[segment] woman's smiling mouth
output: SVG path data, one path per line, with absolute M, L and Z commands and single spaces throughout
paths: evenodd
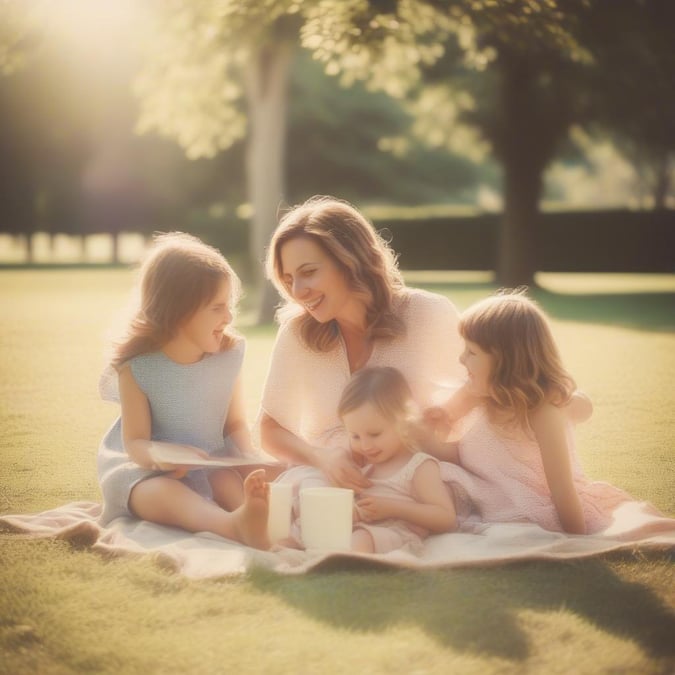
M 315 310 L 322 301 L 323 300 L 323 296 L 320 297 L 310 302 L 305 302 L 304 305 L 307 310 L 311 312 Z

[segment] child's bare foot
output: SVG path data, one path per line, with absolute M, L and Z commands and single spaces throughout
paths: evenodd
M 270 545 L 267 530 L 267 524 L 269 504 L 269 486 L 265 481 L 265 472 L 263 468 L 250 473 L 244 481 L 244 504 L 236 510 L 237 519 L 235 526 L 242 542 L 252 547 L 264 550 L 269 549 Z

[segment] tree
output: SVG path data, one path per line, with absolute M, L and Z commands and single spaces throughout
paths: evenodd
M 253 211 L 250 243 L 252 260 L 259 260 L 277 222 L 277 212 L 287 193 L 284 177 L 288 87 L 291 65 L 300 34 L 311 34 L 316 16 L 325 11 L 342 12 L 342 3 L 336 0 L 310 0 L 300 3 L 294 0 L 223 0 L 219 2 L 192 3 L 187 0 L 173 0 L 161 4 L 154 39 L 149 41 L 145 65 L 138 81 L 137 89 L 141 102 L 140 130 L 157 132 L 177 139 L 190 157 L 213 156 L 247 134 L 247 186 Z M 417 40 L 418 28 L 410 28 L 394 47 L 404 49 L 408 56 L 417 55 L 423 60 L 431 60 L 426 51 L 438 54 L 443 50 L 437 44 L 425 45 Z M 271 318 L 277 297 L 270 286 L 265 285 L 259 320 L 265 321 Z M 428 15 L 413 23 L 424 31 L 434 31 Z M 309 45 L 310 50 L 319 54 L 323 45 Z M 417 66 L 410 59 L 410 70 L 415 73 Z M 363 66 L 356 56 L 355 70 Z M 245 97 L 247 115 L 242 106 Z M 359 31 L 358 25 L 348 30 Z
M 413 119 L 398 100 L 378 91 L 368 91 L 362 82 L 355 82 L 348 88 L 340 86 L 336 79 L 325 74 L 322 67 L 307 50 L 298 50 L 291 76 L 288 123 L 288 151 L 286 163 L 288 201 L 295 204 L 315 194 L 334 194 L 356 203 L 421 204 L 468 200 L 480 180 L 490 180 L 485 175 L 480 176 L 475 164 L 458 153 L 431 147 L 419 139 L 406 137 Z
M 299 201 L 314 192 L 333 192 L 354 200 L 409 201 L 415 197 L 437 201 L 452 183 L 457 189 L 474 184 L 477 176 L 469 164 L 444 152 L 429 150 L 417 141 L 404 156 L 390 138 L 402 132 L 411 122 L 396 100 L 383 93 L 368 91 L 358 82 L 347 93 L 306 51 L 294 56 L 290 105 L 275 106 L 288 78 L 270 66 L 271 50 L 260 69 L 253 69 L 231 34 L 261 50 L 258 27 L 271 17 L 260 15 L 256 6 L 231 11 L 220 35 L 217 3 L 159 5 L 156 21 L 137 86 L 142 106 L 141 129 L 160 130 L 170 141 L 149 133 L 139 137 L 131 133 L 136 113 L 128 86 L 138 67 L 139 23 L 149 21 L 149 15 L 118 17 L 115 26 L 103 25 L 98 14 L 72 27 L 67 17 L 50 17 L 48 13 L 34 23 L 36 55 L 17 69 L 28 86 L 25 95 L 4 97 L 15 106 L 2 126 L 8 140 L 16 140 L 20 126 L 35 117 L 35 129 L 23 135 L 28 139 L 40 139 L 35 165 L 23 172 L 40 195 L 19 201 L 33 211 L 36 200 L 40 203 L 40 229 L 73 233 L 95 231 L 117 232 L 132 229 L 145 233 L 151 229 L 192 228 L 217 241 L 227 240 L 214 231 L 206 212 L 216 201 L 221 219 L 233 220 L 231 205 L 245 201 L 240 165 L 248 131 L 250 180 L 268 203 L 255 212 L 269 214 L 259 220 L 251 250 L 256 272 L 281 200 Z M 299 19 L 289 4 L 288 12 L 275 19 L 262 35 L 273 45 L 297 43 Z M 18 19 L 37 15 L 15 11 L 14 37 L 5 39 L 6 54 L 28 55 Z M 271 148 L 282 147 L 286 137 L 303 151 L 290 153 L 278 171 L 268 171 Z M 19 169 L 31 156 L 25 143 L 13 153 L 16 179 L 5 184 L 15 196 Z M 114 33 L 130 36 L 124 51 L 106 49 Z M 170 149 L 177 138 L 192 159 L 181 163 Z M 260 73 L 267 72 L 273 93 L 266 98 L 260 93 Z M 15 73 L 0 82 L 5 89 L 14 84 Z M 243 10 L 255 29 L 244 31 Z M 245 96 L 247 81 L 251 96 Z
M 38 196 L 34 179 L 38 166 L 35 137 L 36 133 L 35 115 L 27 114 L 18 108 L 26 99 L 26 87 L 21 75 L 26 66 L 35 56 L 35 41 L 36 26 L 31 14 L 24 13 L 13 3 L 1 3 L 0 8 L 0 73 L 3 77 L 0 93 L 0 230 L 26 236 L 29 261 L 32 257 L 31 235 L 37 228 L 37 217 L 36 208 Z M 18 119 L 20 124 L 12 124 Z
M 563 9 L 552 2 L 527 1 L 495 5 L 472 6 L 472 18 L 483 54 L 487 53 L 494 86 L 494 99 L 488 108 L 481 107 L 465 113 L 464 119 L 478 127 L 490 144 L 503 169 L 504 211 L 500 234 L 496 272 L 498 281 L 507 286 L 532 285 L 537 267 L 537 215 L 542 194 L 544 171 L 555 156 L 578 114 L 579 100 L 575 93 L 580 68 L 584 67 L 586 55 L 576 36 L 581 5 L 571 0 Z
M 63 22 L 56 22 L 53 4 L 32 0 L 21 3 L 0 4 L 0 67 L 2 71 L 0 113 L 3 123 L 0 127 L 0 168 L 4 174 L 1 189 L 8 192 L 8 199 L 0 199 L 3 230 L 18 229 L 28 235 L 29 260 L 31 235 L 36 230 L 82 236 L 93 231 L 111 232 L 114 236 L 122 229 L 144 229 L 142 182 L 134 171 L 134 144 L 124 137 L 125 115 L 132 117 L 126 65 L 118 53 L 114 63 L 103 64 L 91 50 L 92 41 L 101 42 L 101 36 L 92 32 L 86 36 L 84 25 L 79 27 L 78 39 L 86 38 L 86 44 L 65 38 Z M 105 27 L 112 34 L 112 26 Z
M 584 55 L 573 34 L 579 4 L 572 0 L 564 13 L 555 1 L 522 0 L 458 2 L 449 7 L 447 3 L 419 0 L 391 0 L 387 2 L 363 3 L 351 0 L 339 15 L 330 12 L 325 2 L 314 17 L 313 34 L 304 36 L 309 46 L 322 44 L 318 53 L 330 71 L 367 78 L 372 87 L 385 87 L 392 95 L 407 96 L 414 100 L 413 108 L 420 119 L 419 133 L 451 136 L 461 124 L 474 126 L 503 168 L 504 215 L 502 223 L 497 274 L 500 282 L 509 286 L 532 282 L 536 266 L 536 216 L 542 189 L 542 175 L 574 118 L 572 89 L 575 69 Z M 359 50 L 366 50 L 365 65 L 359 72 L 351 64 L 355 40 L 335 41 L 336 34 L 349 35 L 348 24 L 358 26 Z M 452 111 L 445 116 L 449 127 L 439 131 L 438 117 L 443 109 Z M 411 51 L 411 39 L 415 41 L 418 52 Z
M 193 3 L 186 0 L 173 0 L 160 4 L 153 38 L 149 40 L 145 62 L 137 83 L 141 106 L 139 128 L 142 132 L 153 130 L 178 140 L 190 158 L 211 157 L 228 148 L 247 134 L 246 165 L 248 196 L 253 209 L 250 242 L 251 259 L 260 261 L 266 244 L 276 224 L 278 207 L 285 197 L 284 168 L 288 82 L 301 14 L 299 4 L 290 0 L 257 0 Z M 260 320 L 270 320 L 278 297 L 269 285 L 265 285 L 260 310 Z M 243 111 L 245 98 L 248 114 Z
M 542 174 L 575 124 L 600 124 L 623 134 L 642 149 L 672 147 L 672 124 L 673 42 L 667 34 L 672 23 L 672 4 L 664 0 L 626 0 L 618 4 L 602 0 L 468 0 L 452 3 L 430 0 L 344 0 L 337 11 L 331 2 L 318 3 L 303 33 L 304 43 L 324 61 L 327 70 L 347 80 L 364 77 L 372 87 L 385 89 L 393 96 L 408 97 L 418 117 L 417 131 L 439 139 L 439 120 L 446 119 L 446 143 L 465 124 L 477 130 L 503 168 L 504 209 L 497 266 L 498 281 L 509 286 L 532 284 L 537 265 L 537 216 L 542 190 Z M 631 104 L 623 105 L 629 83 L 645 83 Z M 640 94 L 650 98 L 655 105 L 646 105 Z
M 666 197 L 672 185 L 672 173 L 675 167 L 675 48 L 672 37 L 672 27 L 675 23 L 675 4 L 666 0 L 626 0 L 620 3 L 596 0 L 586 19 L 580 26 L 583 40 L 592 56 L 595 66 L 589 75 L 590 113 L 593 128 L 610 136 L 623 154 L 629 158 L 639 171 L 654 208 L 664 208 Z

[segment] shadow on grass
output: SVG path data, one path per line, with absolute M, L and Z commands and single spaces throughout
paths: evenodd
M 461 651 L 524 662 L 530 655 L 527 632 L 521 625 L 519 611 L 558 612 L 562 609 L 573 612 L 602 631 L 633 640 L 652 658 L 665 659 L 675 656 L 672 638 L 675 633 L 675 615 L 649 587 L 621 579 L 603 559 L 563 562 L 530 562 L 491 568 L 424 571 L 393 571 L 376 565 L 366 566 L 358 561 L 338 559 L 317 573 L 290 578 L 259 570 L 251 574 L 252 584 L 257 590 L 275 595 L 313 618 L 341 629 L 377 632 L 399 625 L 416 626 L 441 645 Z M 654 553 L 656 562 L 672 564 L 672 555 Z M 564 642 L 565 634 L 556 637 Z

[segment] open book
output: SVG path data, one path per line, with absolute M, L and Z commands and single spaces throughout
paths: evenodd
M 205 458 L 197 454 L 190 448 L 186 446 L 172 446 L 161 443 L 151 443 L 149 450 L 150 456 L 157 464 L 169 464 L 205 467 L 228 467 L 254 465 L 275 466 L 281 463 L 277 461 L 253 457 L 209 457 Z

